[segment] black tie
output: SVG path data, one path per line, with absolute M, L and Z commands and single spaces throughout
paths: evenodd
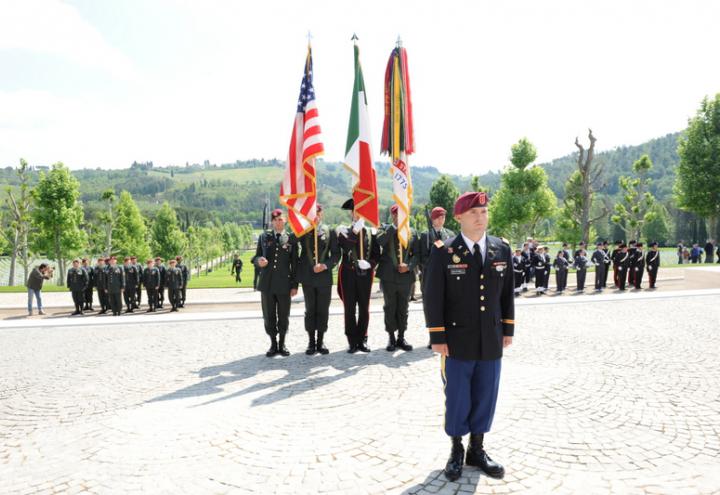
M 473 247 L 473 255 L 475 259 L 478 264 L 478 266 L 482 268 L 483 264 L 482 256 L 479 243 L 475 243 Z
M 280 241 L 280 233 L 276 233 L 276 240 L 278 244 Z

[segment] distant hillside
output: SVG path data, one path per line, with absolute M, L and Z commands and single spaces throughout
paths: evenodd
M 259 223 L 265 198 L 269 198 L 272 207 L 276 204 L 284 163 L 278 160 L 250 160 L 224 164 L 188 164 L 184 167 L 156 167 L 151 163 L 134 163 L 129 169 L 119 170 L 86 169 L 72 172 L 79 180 L 87 218 L 90 223 L 101 208 L 100 197 L 103 190 L 111 188 L 118 192 L 125 190 L 129 191 L 145 213 L 151 216 L 163 201 L 168 201 L 176 208 L 183 225 L 201 223 L 216 218 L 226 221 Z M 649 154 L 655 166 L 651 174 L 654 180 L 653 190 L 661 201 L 669 199 L 674 179 L 674 169 L 678 161 L 676 146 L 678 134 L 674 133 L 636 146 L 625 146 L 596 154 L 596 159 L 605 163 L 605 187 L 601 191 L 612 196 L 617 193 L 619 175 L 630 173 L 632 163 L 644 153 Z M 338 208 L 350 193 L 350 178 L 341 163 L 318 161 L 319 201 L 326 206 L 326 219 L 332 223 L 345 220 L 347 215 Z M 548 173 L 550 185 L 558 197 L 563 198 L 565 181 L 575 167 L 575 154 L 571 154 L 541 165 Z M 420 206 L 426 203 L 431 185 L 442 174 L 435 167 L 417 167 L 412 169 L 412 175 L 416 205 Z M 377 162 L 377 168 L 381 206 L 388 207 L 391 202 L 391 182 L 388 162 Z M 491 172 L 480 175 L 480 183 L 492 191 L 500 186 L 500 172 Z M 0 182 L 13 185 L 16 181 L 13 167 L 0 169 Z M 469 189 L 471 176 L 451 175 L 461 191 Z

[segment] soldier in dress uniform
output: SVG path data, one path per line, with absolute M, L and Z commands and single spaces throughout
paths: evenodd
M 644 274 L 645 256 L 643 250 L 643 243 L 639 241 L 636 245 L 636 249 L 633 262 L 633 268 L 634 273 L 633 275 L 634 287 L 637 291 L 641 289 L 642 279 Z
M 445 431 L 452 441 L 452 450 L 444 471 L 445 477 L 452 482 L 461 477 L 463 465 L 477 466 L 490 477 L 503 478 L 505 469 L 485 452 L 484 435 L 491 430 L 498 393 L 503 349 L 511 344 L 514 333 L 514 289 L 511 251 L 508 241 L 486 234 L 488 197 L 484 192 L 462 194 L 455 203 L 454 214 L 461 227 L 461 234 L 446 241 L 436 241 L 427 267 L 424 306 L 426 324 L 430 334 L 433 350 L 441 355 L 441 375 L 443 379 L 445 398 Z M 466 457 L 461 437 L 469 433 L 470 439 Z
M 78 315 L 83 314 L 84 297 L 85 291 L 89 282 L 89 277 L 87 271 L 80 266 L 80 259 L 76 259 L 72 261 L 72 266 L 68 271 L 66 281 L 67 288 L 71 291 L 75 309 L 72 315 Z
M 581 250 L 585 250 L 586 248 L 586 244 L 584 241 L 580 241 L 578 245 L 578 247 L 573 254 L 573 258 L 570 259 L 572 259 L 576 258 L 580 253 Z
M 138 261 L 136 256 L 131 256 L 130 259 L 131 263 L 135 268 L 137 276 L 134 296 L 134 302 L 133 306 L 135 309 L 139 309 L 141 303 L 142 287 L 142 275 L 144 268 Z
M 183 278 L 182 271 L 176 266 L 177 262 L 176 259 L 169 259 L 169 266 L 166 270 L 165 279 L 165 286 L 168 290 L 168 298 L 171 304 L 171 312 L 177 312 L 181 299 L 181 291 L 183 283 Z
M 243 266 L 243 262 L 239 255 L 235 254 L 231 267 L 231 275 L 235 274 L 235 279 L 236 283 L 241 283 L 241 274 Z
M 94 311 L 93 306 L 93 287 L 95 287 L 95 274 L 93 268 L 89 263 L 89 261 L 86 257 L 81 260 L 81 268 L 87 273 L 88 277 L 88 284 L 85 290 L 84 295 L 84 303 L 83 310 Z
M 606 255 L 603 249 L 603 242 L 598 241 L 596 244 L 596 249 L 593 253 L 590 260 L 595 267 L 595 292 L 601 292 L 604 286 L 603 283 L 607 276 L 606 269 Z
M 380 250 L 375 233 L 365 226 L 364 220 L 354 211 L 354 202 L 352 198 L 342 204 L 342 209 L 351 211 L 353 223 L 349 226 L 338 226 L 336 230 L 341 257 L 341 261 L 338 272 L 338 293 L 343 303 L 345 331 L 349 346 L 348 353 L 365 352 L 371 352 L 367 345 L 367 332 L 369 324 L 369 304 L 373 281 L 374 269 L 380 254 Z
M 612 264 L 612 260 L 609 251 L 609 244 L 607 240 L 604 240 L 602 246 L 602 250 L 605 256 L 604 261 L 605 266 L 603 279 L 602 283 L 602 287 L 604 290 L 607 286 L 607 281 L 610 270 Z
M 558 253 L 553 263 L 553 267 L 555 268 L 556 278 L 556 291 L 561 294 L 566 289 L 569 265 L 569 261 L 566 257 L 568 252 L 564 249 L 558 251 Z
M 272 228 L 259 236 L 255 255 L 252 260 L 255 265 L 260 269 L 260 273 L 257 287 L 261 294 L 261 299 L 265 330 L 271 341 L 271 345 L 266 354 L 267 358 L 277 355 L 290 356 L 285 344 L 286 335 L 288 330 L 291 299 L 296 295 L 298 286 L 296 278 L 297 251 L 297 240 L 295 236 L 287 233 L 285 229 L 286 220 L 281 209 L 274 209 L 271 214 L 271 222 Z
M 657 275 L 659 270 L 660 264 L 660 253 L 658 249 L 658 243 L 653 241 L 650 245 L 650 251 L 646 254 L 645 262 L 647 269 L 649 280 L 649 289 L 657 289 L 656 285 Z
M 630 264 L 628 248 L 627 244 L 621 243 L 619 249 L 616 256 L 617 262 L 617 281 L 618 289 L 622 291 L 626 290 L 627 272 Z
M 419 242 L 418 263 L 420 274 L 420 281 L 421 291 L 424 291 L 423 286 L 423 272 L 428 262 L 432 246 L 436 240 L 444 241 L 456 235 L 452 231 L 444 227 L 446 219 L 446 210 L 438 206 L 432 209 L 430 213 L 432 228 L 420 234 Z
M 391 213 L 393 221 L 392 225 L 384 225 L 377 233 L 377 244 L 382 248 L 376 276 L 383 282 L 384 312 L 385 330 L 388 334 L 388 343 L 385 349 L 389 352 L 394 352 L 398 347 L 404 351 L 412 351 L 412 346 L 405 340 L 405 334 L 407 330 L 408 312 L 412 286 L 415 281 L 415 274 L 414 269 L 418 261 L 418 238 L 412 229 L 407 249 L 401 247 L 398 237 L 398 204 L 391 206 Z M 395 334 L 397 330 L 397 339 Z
M 316 208 L 317 212 L 317 252 L 314 231 L 310 231 L 298 239 L 297 260 L 297 281 L 302 285 L 305 307 L 305 315 L 304 319 L 305 329 L 308 335 L 308 345 L 305 352 L 307 356 L 318 353 L 326 356 L 329 352 L 324 343 L 324 335 L 327 331 L 333 281 L 332 272 L 339 259 L 339 250 L 335 231 L 322 222 L 323 214 L 323 207 L 319 203 Z
M 524 274 L 522 288 L 522 292 L 526 292 L 529 290 L 528 287 L 531 281 L 534 269 L 533 264 L 534 248 L 532 248 L 529 242 L 524 242 L 521 255 L 523 258 L 524 270 Z
M 105 262 L 109 263 L 109 258 L 105 258 L 99 257 L 93 271 L 95 284 L 97 290 L 98 299 L 100 306 L 100 310 L 99 314 L 105 314 L 109 308 L 107 292 L 105 291 L 107 266 Z
M 123 268 L 125 272 L 125 283 L 123 295 L 126 306 L 126 313 L 130 313 L 134 312 L 135 304 L 136 302 L 135 297 L 139 276 L 136 265 L 130 262 L 130 257 L 126 256 L 124 259 L 124 263 Z
M 122 306 L 122 295 L 125 289 L 125 271 L 123 267 L 117 265 L 117 260 L 115 256 L 111 256 L 110 259 L 110 264 L 106 272 L 105 287 L 105 291 L 108 296 L 109 303 L 114 316 L 118 316 L 121 314 Z
M 516 248 L 513 258 L 514 293 L 516 297 L 520 295 L 522 289 L 523 283 L 525 276 L 525 262 L 523 257 L 521 248 Z
M 612 250 L 610 258 L 611 258 L 613 269 L 613 274 L 614 284 L 616 288 L 620 289 L 619 272 L 619 264 L 620 260 L 623 256 L 621 247 L 624 243 L 621 241 L 616 241 L 614 249 Z
M 574 265 L 576 269 L 576 275 L 577 285 L 576 292 L 583 292 L 586 278 L 587 268 L 589 261 L 586 255 L 586 252 L 584 248 L 577 251 L 577 255 L 574 260 Z
M 628 244 L 628 255 L 627 264 L 628 264 L 626 272 L 627 272 L 627 284 L 634 287 L 635 281 L 634 281 L 636 258 L 635 257 L 637 248 L 636 247 L 637 242 L 634 240 L 630 240 Z
M 179 307 L 184 308 L 186 297 L 187 285 L 191 277 L 190 272 L 188 269 L 187 265 L 183 264 L 183 257 L 179 255 L 175 257 L 176 261 L 176 267 L 181 270 L 182 276 L 182 286 L 180 292 L 180 300 Z
M 147 312 L 155 312 L 158 301 L 158 291 L 160 286 L 161 280 L 160 270 L 154 265 L 153 259 L 146 259 L 146 267 L 143 271 L 142 276 L 142 283 L 145 288 L 147 293 L 148 307 Z
M 158 302 L 156 307 L 162 309 L 165 298 L 165 290 L 166 268 L 163 263 L 164 260 L 160 257 L 155 257 L 155 265 L 158 269 L 160 273 L 160 283 L 157 294 L 157 300 Z
M 543 294 L 547 291 L 550 265 L 550 260 L 549 255 L 545 252 L 546 248 L 545 246 L 538 246 L 533 256 L 533 262 L 535 282 L 536 294 L 539 295 Z

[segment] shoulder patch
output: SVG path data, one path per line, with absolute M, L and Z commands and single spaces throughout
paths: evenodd
M 509 246 L 510 244 L 509 240 L 505 239 L 507 238 L 502 237 L 500 238 L 503 243 Z
M 440 249 L 444 247 L 445 245 L 444 241 L 438 240 L 436 242 L 435 240 L 434 246 Z

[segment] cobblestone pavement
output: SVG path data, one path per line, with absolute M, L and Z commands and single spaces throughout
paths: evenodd
M 494 428 L 485 441 L 490 454 L 506 465 L 506 479 L 492 480 L 467 467 L 459 483 L 447 483 L 440 472 L 449 451 L 449 441 L 442 431 L 443 407 L 438 358 L 421 345 L 426 341 L 421 312 L 411 312 L 410 340 L 419 347 L 411 353 L 386 353 L 379 315 L 372 314 L 370 355 L 348 355 L 344 350 L 340 316 L 331 317 L 330 356 L 305 357 L 301 318 L 291 318 L 290 358 L 264 358 L 267 342 L 258 320 L 45 328 L 0 329 L 0 494 L 58 493 L 407 493 L 720 493 L 720 307 L 717 295 L 688 298 L 519 306 L 517 338 L 504 359 L 500 396 Z

